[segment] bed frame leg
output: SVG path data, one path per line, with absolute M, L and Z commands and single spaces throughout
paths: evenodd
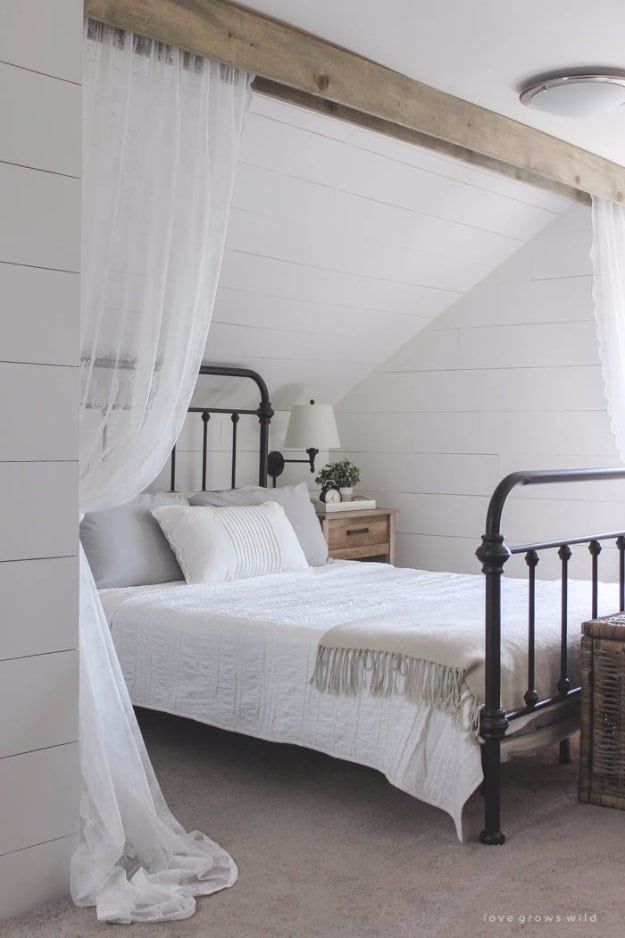
M 497 531 L 487 531 L 476 554 L 482 565 L 482 570 L 485 575 L 485 705 L 480 712 L 480 734 L 483 741 L 484 799 L 485 823 L 484 829 L 480 834 L 480 842 L 489 845 L 501 845 L 506 841 L 500 825 L 501 790 L 500 746 L 509 726 L 505 711 L 501 706 L 501 578 L 504 566 L 510 555 L 502 535 Z M 492 527 L 494 522 L 486 522 Z
M 566 765 L 571 763 L 570 744 L 570 738 L 566 738 L 561 740 L 559 744 L 559 756 L 558 760 L 560 765 Z
M 500 738 L 490 737 L 483 742 L 484 788 L 484 811 L 485 825 L 479 836 L 480 842 L 486 845 L 501 845 L 505 843 L 505 836 L 501 829 L 500 811 L 501 807 L 501 779 L 500 756 Z

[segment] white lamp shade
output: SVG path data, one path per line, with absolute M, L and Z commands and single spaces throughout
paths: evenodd
M 291 410 L 285 438 L 285 448 L 292 448 L 303 449 L 314 448 L 320 450 L 340 447 L 340 443 L 337 426 L 332 406 L 327 404 L 320 404 L 311 402 L 303 405 L 294 405 Z

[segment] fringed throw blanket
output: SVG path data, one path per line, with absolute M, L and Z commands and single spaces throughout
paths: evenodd
M 430 704 L 453 714 L 458 722 L 476 733 L 479 726 L 479 710 L 483 696 L 483 666 L 474 644 L 472 631 L 461 636 L 458 629 L 438 629 L 434 634 L 420 628 L 414 614 L 399 614 L 386 621 L 377 618 L 339 625 L 326 632 L 319 643 L 313 681 L 318 690 L 338 694 L 356 695 L 364 687 L 375 696 L 402 694 L 416 702 Z
M 403 571 L 410 581 L 412 600 L 407 610 L 405 593 L 394 611 L 390 594 L 385 613 L 342 622 L 326 631 L 319 642 L 312 683 L 321 692 L 354 695 L 364 691 L 380 697 L 400 693 L 417 702 L 427 703 L 453 714 L 457 722 L 476 735 L 479 728 L 479 712 L 484 700 L 485 661 L 484 640 L 484 579 L 480 576 Z M 527 685 L 527 582 L 509 577 L 502 582 L 502 705 L 507 711 L 522 705 Z M 560 623 L 560 582 L 537 582 L 536 633 L 536 687 L 541 697 L 554 693 L 559 675 Z M 590 612 L 590 586 L 586 581 L 569 583 L 569 675 L 574 685 L 577 680 L 580 625 Z M 375 606 L 375 588 L 371 596 Z

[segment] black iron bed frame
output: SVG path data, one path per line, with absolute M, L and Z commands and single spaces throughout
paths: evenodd
M 625 468 L 518 472 L 510 474 L 499 483 L 490 500 L 482 542 L 476 553 L 485 576 L 485 704 L 480 715 L 484 780 L 484 801 L 485 824 L 480 836 L 481 843 L 499 845 L 505 842 L 500 820 L 501 792 L 500 746 L 511 722 L 527 714 L 542 710 L 579 696 L 581 688 L 572 686 L 568 671 L 568 564 L 572 555 L 571 546 L 587 544 L 591 559 L 592 597 L 590 614 L 594 619 L 598 614 L 598 560 L 602 549 L 601 542 L 614 540 L 619 552 L 619 611 L 625 610 L 625 532 L 619 531 L 508 547 L 501 532 L 502 513 L 508 496 L 518 486 L 605 480 L 625 479 Z M 527 690 L 524 695 L 524 705 L 512 711 L 505 711 L 501 705 L 501 580 L 507 560 L 515 554 L 524 554 L 528 570 L 528 657 Z M 560 674 L 555 695 L 540 700 L 535 687 L 535 574 L 540 551 L 557 549 L 561 564 L 561 617 Z M 560 742 L 560 762 L 569 762 L 569 739 Z
M 560 483 L 625 479 L 625 468 L 519 472 L 508 475 L 497 486 L 490 500 L 482 542 L 476 553 L 485 576 L 485 704 L 480 713 L 485 824 L 479 838 L 483 844 L 498 845 L 505 843 L 505 836 L 501 830 L 501 780 L 500 747 L 511 723 L 522 716 L 541 711 L 578 697 L 582 688 L 572 685 L 568 672 L 568 564 L 572 555 L 571 546 L 587 544 L 591 559 L 592 597 L 590 615 L 595 618 L 598 613 L 598 568 L 602 541 L 615 541 L 619 554 L 619 611 L 625 611 L 625 531 L 620 531 L 532 543 L 509 547 L 501 532 L 502 515 L 508 497 L 516 487 Z M 528 570 L 528 646 L 527 687 L 523 705 L 512 711 L 505 711 L 501 705 L 501 582 L 505 564 L 511 556 L 524 554 Z M 557 550 L 561 565 L 561 619 L 560 674 L 554 695 L 540 699 L 535 687 L 535 585 L 539 551 Z M 256 383 L 261 399 L 257 409 L 205 407 L 189 407 L 189 413 L 200 413 L 203 421 L 202 466 L 202 490 L 206 490 L 207 446 L 207 430 L 211 414 L 229 414 L 232 422 L 231 486 L 236 488 L 237 444 L 237 427 L 241 415 L 256 415 L 260 426 L 259 463 L 259 485 L 266 487 L 269 428 L 274 413 L 264 379 L 252 369 L 202 364 L 199 375 L 215 375 L 250 379 Z M 569 762 L 569 739 L 560 742 L 560 762 Z M 171 490 L 175 491 L 176 451 L 174 446 L 171 458 Z

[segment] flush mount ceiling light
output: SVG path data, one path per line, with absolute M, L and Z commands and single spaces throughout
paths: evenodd
M 569 117 L 590 117 L 613 110 L 625 103 L 625 73 L 589 71 L 581 73 L 559 74 L 534 81 L 520 93 L 520 101 L 527 106 L 555 115 Z

